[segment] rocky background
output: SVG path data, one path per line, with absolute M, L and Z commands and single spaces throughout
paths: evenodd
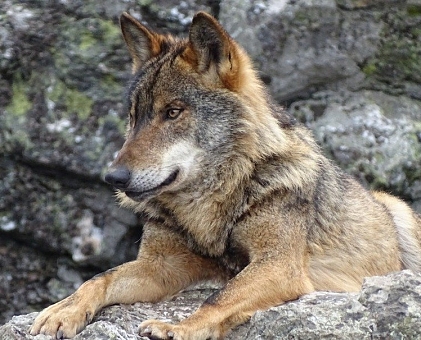
M 30 0 L 3 0 L 0 4 L 0 326 L 14 315 L 37 311 L 69 294 L 84 280 L 101 271 L 134 257 L 141 234 L 141 217 L 119 208 L 115 202 L 112 189 L 102 181 L 102 174 L 123 142 L 125 126 L 124 93 L 130 70 L 130 60 L 119 31 L 118 16 L 126 10 L 153 28 L 186 35 L 193 13 L 203 9 L 216 16 L 235 39 L 241 43 L 254 59 L 263 79 L 278 102 L 309 127 L 330 157 L 369 188 L 385 190 L 402 197 L 421 213 L 421 0 L 184 0 L 106 0 L 102 1 Z

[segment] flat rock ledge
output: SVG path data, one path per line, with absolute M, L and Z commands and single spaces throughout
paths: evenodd
M 307 295 L 299 299 L 254 315 L 250 322 L 238 327 L 228 335 L 226 339 L 391 339 L 421 339 L 421 275 L 406 270 L 381 277 L 373 277 L 365 279 L 361 293 L 340 293 L 318 292 Z M 138 326 L 143 320 L 153 318 L 171 322 L 178 322 L 189 315 L 212 293 L 212 289 L 197 289 L 183 292 L 172 300 L 156 304 L 138 303 L 131 305 L 119 305 L 106 308 L 99 313 L 92 323 L 73 339 L 144 339 L 137 334 Z M 0 327 L 0 339 L 51 339 L 45 335 L 31 336 L 27 331 L 37 313 L 32 313 L 26 315 L 14 316 L 11 321 Z

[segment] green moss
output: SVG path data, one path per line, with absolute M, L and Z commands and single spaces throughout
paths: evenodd
M 363 68 L 364 73 L 369 76 L 373 75 L 381 79 L 387 79 L 395 81 L 409 80 L 416 82 L 421 82 L 421 45 L 414 43 L 416 42 L 405 39 L 399 40 L 391 40 L 385 43 L 381 48 L 377 57 L 369 61 Z
M 421 16 L 421 4 L 411 4 L 407 6 L 407 13 L 411 16 Z
M 371 166 L 367 166 L 364 172 L 366 177 L 366 178 L 370 184 L 370 188 L 376 190 L 384 190 L 389 187 L 389 183 L 384 173 L 382 172 L 380 173 L 376 168 Z
M 115 41 L 120 38 L 120 31 L 119 27 L 109 20 L 102 20 L 98 19 L 96 25 L 96 29 L 92 30 L 85 29 L 80 35 L 79 45 L 79 49 L 84 52 L 88 50 L 96 47 L 103 48 L 105 42 L 107 43 Z
M 108 98 L 112 98 L 114 100 L 121 100 L 122 93 L 122 89 L 121 82 L 117 80 L 116 79 L 114 75 L 110 74 L 106 74 L 101 76 L 99 80 L 99 84 L 101 88 L 104 92 L 104 96 Z
M 309 18 L 306 12 L 300 10 L 295 13 L 294 21 L 302 23 L 307 23 L 309 20 Z
M 80 42 L 79 46 L 80 50 L 85 51 L 89 49 L 96 44 L 97 41 L 96 40 L 92 34 L 88 31 L 83 33 L 82 33 L 80 37 Z
M 375 73 L 377 69 L 376 63 L 372 62 L 367 64 L 362 68 L 362 71 L 368 76 L 369 76 Z
M 59 81 L 55 83 L 51 90 L 47 95 L 48 99 L 54 102 L 58 102 L 64 96 L 66 89 L 66 87 L 64 83 L 60 81 Z
M 336 0 L 336 2 L 340 7 L 344 7 L 348 9 L 354 9 L 367 7 L 369 3 L 369 1 L 365 0 Z
M 415 133 L 420 132 L 421 132 L 421 122 L 414 122 L 414 129 Z
M 397 64 L 401 67 L 403 72 L 408 76 L 412 75 L 413 72 L 417 72 L 419 75 L 421 72 L 421 57 L 420 59 L 421 51 L 421 47 L 409 44 L 409 46 L 407 45 L 405 50 L 403 51 L 405 52 L 402 56 L 403 58 L 397 61 Z
M 120 117 L 109 114 L 109 115 L 102 117 L 101 116 L 98 120 L 99 125 L 103 126 L 106 125 L 112 125 L 114 130 L 114 127 L 117 128 L 121 135 L 124 135 L 126 131 L 126 121 L 125 119 L 121 119 Z
M 12 87 L 12 98 L 10 104 L 6 108 L 7 112 L 13 115 L 22 116 L 26 114 L 32 107 L 32 104 L 29 99 L 27 93 L 28 89 L 28 85 L 19 78 L 15 78 Z
M 48 98 L 54 102 L 63 102 L 66 107 L 68 113 L 76 113 L 80 119 L 84 119 L 88 118 L 91 113 L 93 104 L 93 100 L 83 93 L 75 89 L 70 88 L 65 85 L 63 81 L 58 81 L 53 85 L 52 90 L 48 93 Z
M 73 112 L 77 114 L 79 118 L 84 119 L 88 118 L 92 110 L 93 100 L 81 92 L 77 90 L 73 89 L 67 89 L 65 101 L 65 104 L 69 112 L 72 113 Z
M 412 34 L 416 37 L 418 37 L 418 39 L 421 35 L 421 28 L 415 27 L 413 29 L 412 27 L 411 34 Z
M 159 5 L 155 2 L 152 0 L 138 0 L 138 3 L 144 12 L 157 16 L 160 11 L 162 11 L 163 7 Z
M 374 160 L 375 160 L 375 164 L 380 164 L 384 163 L 385 159 L 385 155 L 384 154 L 380 152 L 376 152 L 373 156 Z
M 28 150 L 32 148 L 33 144 L 30 138 L 26 124 L 27 120 L 25 115 L 16 115 L 12 114 L 0 115 L 0 125 L 3 129 L 2 133 L 4 133 L 0 137 L 0 154 L 5 154 L 14 153 L 17 149 L 21 149 Z
M 153 2 L 153 0 L 138 0 L 138 4 L 143 7 L 145 7 L 150 6 Z
M 329 26 L 329 29 L 336 29 L 337 27 L 339 16 L 336 10 L 324 7 L 320 7 L 316 6 L 312 7 L 301 8 L 294 12 L 294 26 L 302 26 L 300 25 L 307 26 L 308 30 L 315 31 L 319 30 L 322 26 L 326 27 Z M 323 17 L 323 23 L 320 21 L 320 17 Z
M 381 18 L 384 23 L 381 34 L 381 44 L 378 49 L 375 57 L 367 61 L 366 65 L 362 69 L 366 75 L 389 86 L 391 85 L 395 88 L 402 88 L 404 83 L 408 81 L 417 83 L 421 83 L 421 42 L 419 38 L 421 35 L 421 30 L 419 23 L 421 12 L 421 5 L 412 5 L 405 8 L 391 10 L 388 15 Z
M 407 179 L 408 180 L 410 184 L 417 180 L 420 180 L 421 178 L 421 169 L 413 168 L 404 168 L 403 170 Z
M 5 152 L 14 152 L 14 151 L 17 146 L 22 149 L 27 150 L 31 149 L 34 145 L 30 138 L 29 134 L 28 133 L 25 129 L 21 128 L 19 129 L 15 128 L 12 135 L 7 138 L 7 142 L 5 146 Z
M 374 177 L 374 179 L 372 183 L 370 183 L 370 186 L 372 190 L 384 190 L 388 188 L 389 187 L 389 183 L 388 182 L 385 178 L 381 177 Z
M 103 40 L 107 41 L 111 41 L 116 39 L 120 39 L 120 28 L 111 21 L 109 20 L 101 20 L 100 22 L 101 28 L 103 32 Z

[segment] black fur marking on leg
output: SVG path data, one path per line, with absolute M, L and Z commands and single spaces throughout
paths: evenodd
M 202 306 L 211 305 L 215 305 L 217 302 L 220 292 L 220 290 L 218 290 L 212 294 L 203 302 Z

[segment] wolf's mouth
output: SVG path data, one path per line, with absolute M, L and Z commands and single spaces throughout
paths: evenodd
M 125 191 L 125 194 L 130 198 L 137 201 L 153 195 L 157 193 L 163 188 L 170 185 L 171 184 L 175 181 L 179 173 L 179 169 L 177 169 L 171 173 L 162 183 L 155 187 L 154 188 L 143 191 Z

